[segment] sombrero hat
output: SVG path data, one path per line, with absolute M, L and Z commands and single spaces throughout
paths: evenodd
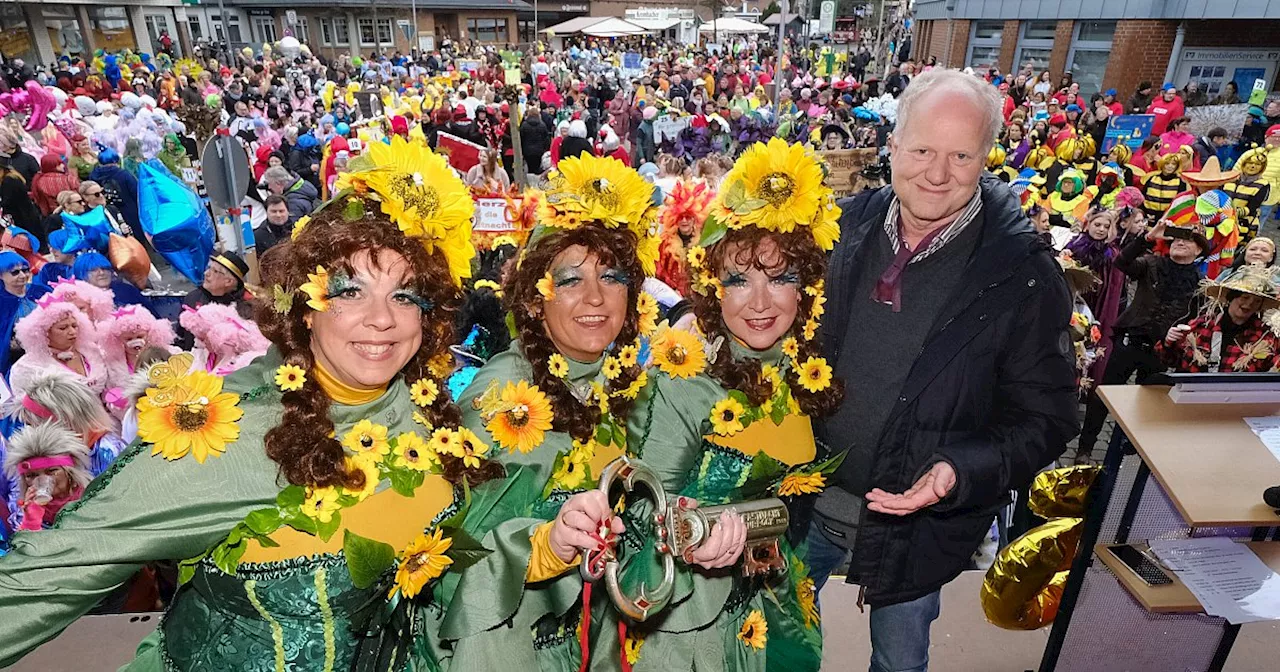
M 1205 163 L 1200 171 L 1184 171 L 1180 174 L 1190 185 L 1201 191 L 1217 189 L 1230 182 L 1240 178 L 1240 171 L 1236 169 L 1225 171 L 1221 169 L 1220 162 L 1216 156 L 1212 156 Z
M 1203 291 L 1207 298 L 1219 304 L 1227 304 L 1227 294 L 1234 291 L 1259 297 L 1263 300 L 1262 312 L 1280 307 L 1280 288 L 1268 267 L 1257 265 L 1245 265 L 1226 274 L 1217 280 L 1206 284 Z

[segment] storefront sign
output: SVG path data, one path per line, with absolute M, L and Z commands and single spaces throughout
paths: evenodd
M 862 149 L 832 150 L 814 152 L 827 164 L 828 174 L 824 182 L 832 190 L 837 199 L 857 193 L 865 188 L 866 181 L 862 174 L 862 170 L 878 161 L 878 150 L 874 148 L 860 148 Z
M 514 223 L 507 220 L 505 214 L 508 202 L 502 198 L 476 198 L 475 203 L 475 213 L 473 221 L 473 230 L 479 232 L 499 232 L 514 231 L 516 228 Z M 520 199 L 515 199 L 515 206 L 518 210 L 520 203 Z
M 1173 82 L 1194 82 L 1212 99 L 1223 93 L 1228 82 L 1234 82 L 1240 99 L 1248 99 L 1256 80 L 1274 81 L 1280 58 L 1280 48 L 1239 49 L 1227 48 L 1195 48 L 1183 49 L 1178 60 L 1178 66 Z
M 1143 141 L 1151 132 L 1154 121 L 1154 115 L 1147 115 L 1120 115 L 1111 118 L 1105 133 L 1100 153 L 1105 154 L 1118 144 L 1122 143 L 1130 147 L 1136 154 L 1141 147 Z
M 247 10 L 250 16 L 264 16 L 269 17 L 273 16 L 272 10 L 268 9 L 251 9 L 253 8 Z
M 589 11 L 589 5 L 585 4 L 562 4 L 559 11 L 573 13 L 585 13 Z

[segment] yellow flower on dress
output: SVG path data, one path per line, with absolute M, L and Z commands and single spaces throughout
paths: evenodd
M 302 513 L 316 520 L 320 523 L 327 523 L 331 521 L 333 516 L 341 507 L 338 501 L 339 494 L 338 490 L 332 487 L 309 488 L 301 508 Z
M 358 501 L 362 501 L 375 492 L 380 480 L 380 476 L 377 462 L 367 455 L 358 455 L 356 456 L 344 456 L 344 469 L 349 474 L 360 470 L 364 475 L 364 482 L 360 489 L 354 490 L 343 487 L 341 493 L 356 497 Z
M 455 457 L 462 457 L 460 446 L 459 438 L 456 432 L 448 428 L 439 428 L 434 431 L 428 443 L 428 449 L 437 455 L 451 455 Z
M 527 453 L 542 444 L 546 432 L 551 429 L 554 415 L 550 402 L 537 386 L 532 386 L 523 380 L 516 383 L 508 382 L 501 393 L 496 411 L 488 421 L 486 427 L 500 445 L 508 450 Z
M 407 598 L 414 598 L 431 581 L 441 576 L 454 561 L 446 555 L 452 544 L 452 539 L 444 537 L 440 528 L 429 534 L 421 534 L 400 553 L 394 585 L 388 596 L 388 600 L 398 592 Z
M 564 456 L 552 477 L 560 489 L 572 491 L 578 489 L 586 479 L 592 454 L 584 450 L 575 449 Z
M 657 300 L 653 296 L 647 292 L 641 291 L 637 299 L 638 327 L 641 334 L 646 335 L 652 334 L 657 328 L 659 313 Z
M 459 427 L 457 431 L 457 452 L 454 454 L 463 460 L 464 466 L 472 468 L 479 468 L 480 462 L 488 451 L 489 446 L 481 441 L 475 433 L 464 427 Z
M 821 293 L 815 296 L 810 316 L 810 321 L 815 321 L 822 317 L 825 312 L 824 306 L 826 302 L 826 297 Z
M 416 423 L 424 427 L 427 431 L 431 431 L 433 425 L 424 415 L 417 411 L 412 412 L 412 420 Z
M 244 412 L 238 407 L 239 395 L 223 392 L 223 378 L 200 370 L 186 374 L 175 377 L 163 387 L 151 387 L 137 403 L 139 436 L 142 440 L 153 445 L 152 455 L 161 455 L 168 460 L 177 460 L 191 453 L 198 463 L 202 463 L 211 455 L 219 455 L 225 451 L 226 445 L 238 439 L 240 434 L 238 423 Z
M 298 289 L 308 296 L 307 305 L 317 312 L 326 312 L 329 307 L 328 295 L 330 280 L 327 270 L 322 266 L 316 266 L 316 274 L 308 274 L 308 282 L 302 284 Z
M 442 352 L 432 357 L 428 363 L 428 371 L 435 377 L 442 380 L 447 378 L 453 373 L 454 363 L 453 356 L 448 352 Z
M 814 580 L 807 577 L 798 582 L 796 589 L 796 597 L 807 629 L 812 629 L 820 624 L 820 613 L 816 603 L 816 590 Z
M 413 402 L 420 407 L 427 407 L 433 404 L 438 397 L 439 389 L 437 383 L 433 380 L 426 377 L 415 382 L 411 387 L 410 391 Z
M 638 661 L 640 657 L 640 653 L 645 640 L 644 636 L 629 630 L 626 637 L 624 651 L 629 665 L 635 665 Z
M 539 293 L 545 302 L 550 302 L 555 300 L 554 280 L 549 270 L 542 278 L 537 281 L 536 286 Z
M 777 491 L 778 496 L 797 496 L 822 492 L 825 487 L 825 477 L 820 473 L 807 474 L 801 473 L 793 473 L 785 476 Z
M 706 252 L 704 248 L 699 246 L 692 246 L 687 253 L 687 259 L 689 264 L 692 268 L 699 269 L 703 268 L 705 260 Z
M 694 334 L 685 330 L 668 327 L 656 334 L 651 341 L 650 346 L 654 364 L 665 373 L 674 378 L 690 378 L 702 372 L 706 364 L 706 356 L 699 338 Z
M 618 356 L 618 360 L 622 367 L 627 368 L 631 368 L 637 364 L 638 352 L 638 346 L 633 344 L 622 347 L 619 351 Z
M 731 436 L 744 430 L 742 416 L 746 410 L 740 402 L 730 397 L 721 400 L 714 405 L 710 413 L 710 418 L 715 434 L 723 436 Z
M 745 620 L 739 632 L 737 637 L 745 646 L 759 651 L 764 649 L 766 645 L 768 628 L 766 620 L 760 610 L 752 610 Z
M 622 371 L 622 366 L 618 358 L 610 356 L 605 358 L 601 371 L 607 380 L 612 380 L 618 377 Z
M 754 144 L 744 152 L 724 179 L 713 210 L 714 214 L 730 228 L 734 229 L 749 225 L 781 233 L 793 232 L 797 225 L 808 225 L 816 219 L 826 204 L 831 190 L 823 184 L 823 171 L 818 162 L 798 143 L 793 145 L 776 136 L 767 143 Z
M 435 154 L 424 144 L 393 137 L 390 144 L 378 142 L 366 145 L 373 169 L 341 174 L 336 189 L 362 185 L 373 192 L 381 203 L 381 211 L 388 215 L 405 235 L 420 239 L 430 252 L 441 251 L 447 259 L 455 285 L 460 286 L 461 279 L 470 277 L 470 263 L 475 254 L 471 233 L 474 204 L 470 191 L 442 156 Z
M 622 397 L 628 399 L 635 399 L 639 393 L 648 383 L 647 371 L 642 370 L 635 380 L 626 388 L 614 392 L 612 396 L 617 397 Z
M 816 296 L 823 293 L 825 285 L 825 280 L 819 279 L 815 284 L 804 288 L 804 293 L 811 296 Z
M 810 357 L 799 367 L 798 374 L 801 385 L 811 393 L 819 392 L 829 387 L 832 379 L 832 369 L 827 363 L 825 358 L 818 358 Z
M 306 227 L 310 220 L 310 216 L 305 216 L 304 216 L 295 221 L 295 223 L 291 231 L 291 240 L 296 241 L 298 237 Z
M 287 392 L 296 391 L 301 389 L 307 380 L 306 375 L 302 368 L 295 365 L 284 364 L 278 367 L 275 374 L 274 382 L 282 391 Z
M 811 341 L 815 337 L 818 324 L 816 320 L 811 318 L 812 319 L 807 320 L 803 327 L 802 334 L 804 340 Z
M 428 447 L 427 443 L 416 432 L 405 432 L 396 437 L 396 447 L 392 450 L 398 462 L 413 470 L 424 472 L 431 470 L 435 466 L 439 464 L 439 459 L 435 452 Z
M 390 453 L 390 445 L 388 439 L 388 428 L 365 419 L 360 421 L 344 435 L 342 442 L 343 446 L 357 455 L 368 454 L 376 461 L 381 461 L 383 457 Z
M 799 346 L 797 340 L 793 337 L 788 337 L 783 342 L 781 348 L 784 355 L 793 360 L 798 357 L 799 351 Z
M 557 378 L 564 379 L 568 376 L 569 370 L 568 362 L 563 356 L 558 353 L 553 353 L 547 360 L 549 373 Z

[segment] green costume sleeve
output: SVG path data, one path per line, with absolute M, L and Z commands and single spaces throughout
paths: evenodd
M 172 462 L 150 454 L 150 446 L 135 443 L 86 489 L 84 496 L 64 509 L 52 529 L 17 533 L 9 554 L 0 559 L 0 622 L 5 623 L 5 636 L 0 639 L 0 668 L 12 664 L 31 650 L 54 637 L 150 561 L 181 560 L 201 554 L 219 541 L 252 510 L 271 504 L 279 489 L 274 482 L 275 466 L 259 464 L 266 459 L 260 448 L 256 451 L 232 444 L 221 456 L 210 456 L 202 465 L 189 456 Z M 250 424 L 253 413 L 247 408 L 244 424 Z

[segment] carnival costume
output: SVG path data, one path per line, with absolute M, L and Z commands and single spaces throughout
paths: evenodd
M 1216 281 L 1207 281 L 1202 290 L 1206 300 L 1200 315 L 1189 322 L 1190 330 L 1180 341 L 1172 345 L 1162 338 L 1155 346 L 1156 354 L 1175 371 L 1191 373 L 1242 372 L 1264 372 L 1280 370 L 1280 361 L 1276 358 L 1280 347 L 1280 320 L 1274 310 L 1280 305 L 1280 291 L 1269 267 L 1245 265 Z M 1252 295 L 1262 299 L 1262 307 L 1242 325 L 1236 325 L 1227 312 L 1231 293 Z
M 404 670 L 439 669 L 432 642 L 458 572 L 491 551 L 510 562 L 529 563 L 529 521 L 513 518 L 500 504 L 513 478 L 474 487 L 499 470 L 485 459 L 489 447 L 456 423 L 457 411 L 442 390 L 449 366 L 450 319 L 473 250 L 469 241 L 472 206 L 467 190 L 439 157 L 395 143 L 373 146 L 371 166 L 348 175 L 352 184 L 300 226 L 285 264 L 269 270 L 270 303 L 259 307 L 260 320 L 274 335 L 271 351 L 224 380 L 193 366 L 191 355 L 178 355 L 148 370 L 152 385 L 138 402 L 140 439 L 62 513 L 50 530 L 15 535 L 12 552 L 0 560 L 0 617 L 8 631 L 0 644 L 0 666 L 7 665 L 59 632 L 148 561 L 179 561 L 181 585 L 157 632 L 144 641 L 128 670 Z M 309 348 L 312 318 L 347 300 L 354 282 L 344 269 L 353 253 L 392 249 L 417 269 L 397 310 L 419 309 L 424 344 L 385 388 L 357 389 L 344 384 L 321 365 Z M 301 463 L 278 461 L 267 455 L 271 445 L 339 458 L 333 484 L 322 486 L 296 475 Z M 485 536 L 488 519 L 515 527 L 524 549 L 511 550 Z M 494 585 L 506 576 L 484 577 Z
M 1144 208 L 1152 222 L 1156 222 L 1163 218 L 1174 198 L 1189 188 L 1188 183 L 1178 174 L 1183 158 L 1182 154 L 1175 152 L 1161 156 L 1158 161 L 1159 171 L 1153 171 L 1141 179 L 1140 185 L 1144 198 Z
M 114 416 L 123 417 L 130 405 L 123 390 L 129 385 L 137 367 L 137 356 L 143 350 L 150 347 L 172 351 L 176 336 L 170 321 L 154 316 L 142 306 L 133 305 L 121 308 L 113 312 L 110 318 L 99 330 L 108 378 L 104 401 Z
M 986 161 L 986 168 L 1004 182 L 1011 183 L 1018 177 L 1018 171 L 1012 167 L 1006 164 L 1007 153 L 1001 145 L 995 143 L 989 152 Z
M 660 221 L 661 225 L 659 255 L 656 277 L 684 297 L 690 296 L 690 277 L 687 258 L 687 249 L 695 244 L 701 233 L 701 226 L 709 211 L 715 195 L 714 190 L 704 182 L 688 180 L 680 180 L 666 197 L 661 212 Z M 680 232 L 680 224 L 686 221 L 693 221 L 691 236 Z
M 801 147 L 777 139 L 750 147 L 727 175 L 698 245 L 689 251 L 700 334 L 665 327 L 651 340 L 653 388 L 632 416 L 629 431 L 635 455 L 659 474 L 667 491 L 693 498 L 704 504 L 721 504 L 778 495 L 790 503 L 821 490 L 840 459 L 817 462 L 817 447 L 805 409 L 823 397 L 832 409 L 842 396 L 815 338 L 824 303 L 825 255 L 839 238 L 838 213 L 831 190 L 822 184 L 822 167 Z M 692 585 L 683 589 L 679 579 L 670 615 L 630 626 L 628 650 L 636 649 L 635 670 L 817 670 L 821 663 L 821 634 L 814 590 L 801 555 L 784 540 L 778 543 L 785 570 L 745 578 L 737 566 L 730 573 L 704 572 L 686 565 L 679 576 Z M 717 266 L 740 232 L 754 236 L 754 229 L 764 232 L 808 260 L 804 277 L 795 269 L 798 315 L 783 337 L 766 351 L 752 350 L 730 335 L 722 323 L 720 301 L 726 291 Z M 640 513 L 629 511 L 627 546 L 634 553 L 624 560 L 623 582 L 632 583 L 654 575 L 653 548 L 656 541 Z M 718 376 L 733 369 L 746 375 L 745 389 L 728 389 Z
M 639 289 L 645 276 L 654 273 L 658 254 L 658 212 L 652 201 L 652 184 L 617 160 L 586 155 L 561 160 L 544 193 L 533 189 L 526 195 L 538 200 L 538 221 L 502 294 L 520 338 L 485 364 L 459 399 L 464 425 L 492 447 L 494 459 L 508 467 L 525 467 L 537 485 L 529 504 L 534 517 L 552 521 L 569 497 L 593 488 L 602 469 L 628 450 L 627 419 L 648 378 L 639 361 L 640 337 L 655 330 L 659 313 L 656 299 Z M 597 618 L 591 628 L 583 627 L 584 613 L 607 613 L 607 597 L 600 590 L 593 598 L 576 572 L 553 580 L 525 585 L 509 581 L 496 586 L 464 574 L 456 599 L 465 602 L 474 594 L 499 594 L 502 606 L 488 610 L 452 608 L 440 635 L 453 640 L 453 668 L 461 670 L 511 668 L 572 671 L 589 661 L 591 670 L 606 670 L 621 664 L 619 646 L 590 642 L 594 633 L 609 630 Z M 551 265 L 557 253 L 580 243 L 598 255 L 614 256 L 613 281 L 627 285 L 627 305 L 623 328 L 609 348 L 594 362 L 581 362 L 560 353 L 545 334 L 544 306 L 556 300 L 557 284 Z M 614 540 L 601 538 L 601 550 Z M 611 250 L 590 246 L 612 244 Z
M 71 303 L 58 301 L 46 295 L 30 314 L 18 321 L 15 330 L 15 336 L 24 349 L 26 354 L 13 364 L 9 376 L 10 389 L 16 397 L 21 397 L 31 382 L 49 370 L 58 370 L 79 379 L 97 394 L 103 394 L 108 376 L 103 356 L 97 342 L 95 329 L 88 316 Z M 49 345 L 49 329 L 68 316 L 76 320 L 78 334 L 73 353 L 54 352 Z M 82 357 L 84 370 L 83 374 L 72 369 L 69 365 L 76 352 Z
M 76 435 L 56 423 L 29 426 L 16 433 L 8 442 L 3 465 L 5 475 L 14 485 L 8 516 L 10 529 L 17 530 L 39 531 L 52 524 L 58 513 L 69 504 L 79 499 L 92 478 L 88 451 Z M 36 473 L 51 468 L 61 468 L 65 470 L 70 491 L 59 497 L 52 492 L 39 493 L 33 499 L 27 499 L 27 488 Z
M 195 343 L 191 353 L 194 358 L 194 365 L 201 370 L 221 376 L 226 376 L 239 370 L 267 352 L 270 342 L 264 337 L 255 323 L 241 317 L 233 306 L 221 304 L 207 303 L 195 308 L 185 306 L 179 318 L 180 325 L 193 335 Z
M 1084 175 L 1074 168 L 1068 168 L 1061 172 L 1054 189 L 1044 201 L 1043 206 L 1049 211 L 1051 224 L 1076 230 L 1080 228 L 1091 204 L 1099 189 L 1095 186 L 1086 186 Z
M 1258 219 L 1261 207 L 1267 202 L 1271 193 L 1271 185 L 1261 179 L 1267 165 L 1267 153 L 1263 148 L 1253 147 L 1242 155 L 1235 166 L 1241 171 L 1239 179 L 1225 184 L 1222 188 L 1231 198 L 1239 219 L 1240 231 L 1240 246 L 1246 245 L 1260 230 Z

